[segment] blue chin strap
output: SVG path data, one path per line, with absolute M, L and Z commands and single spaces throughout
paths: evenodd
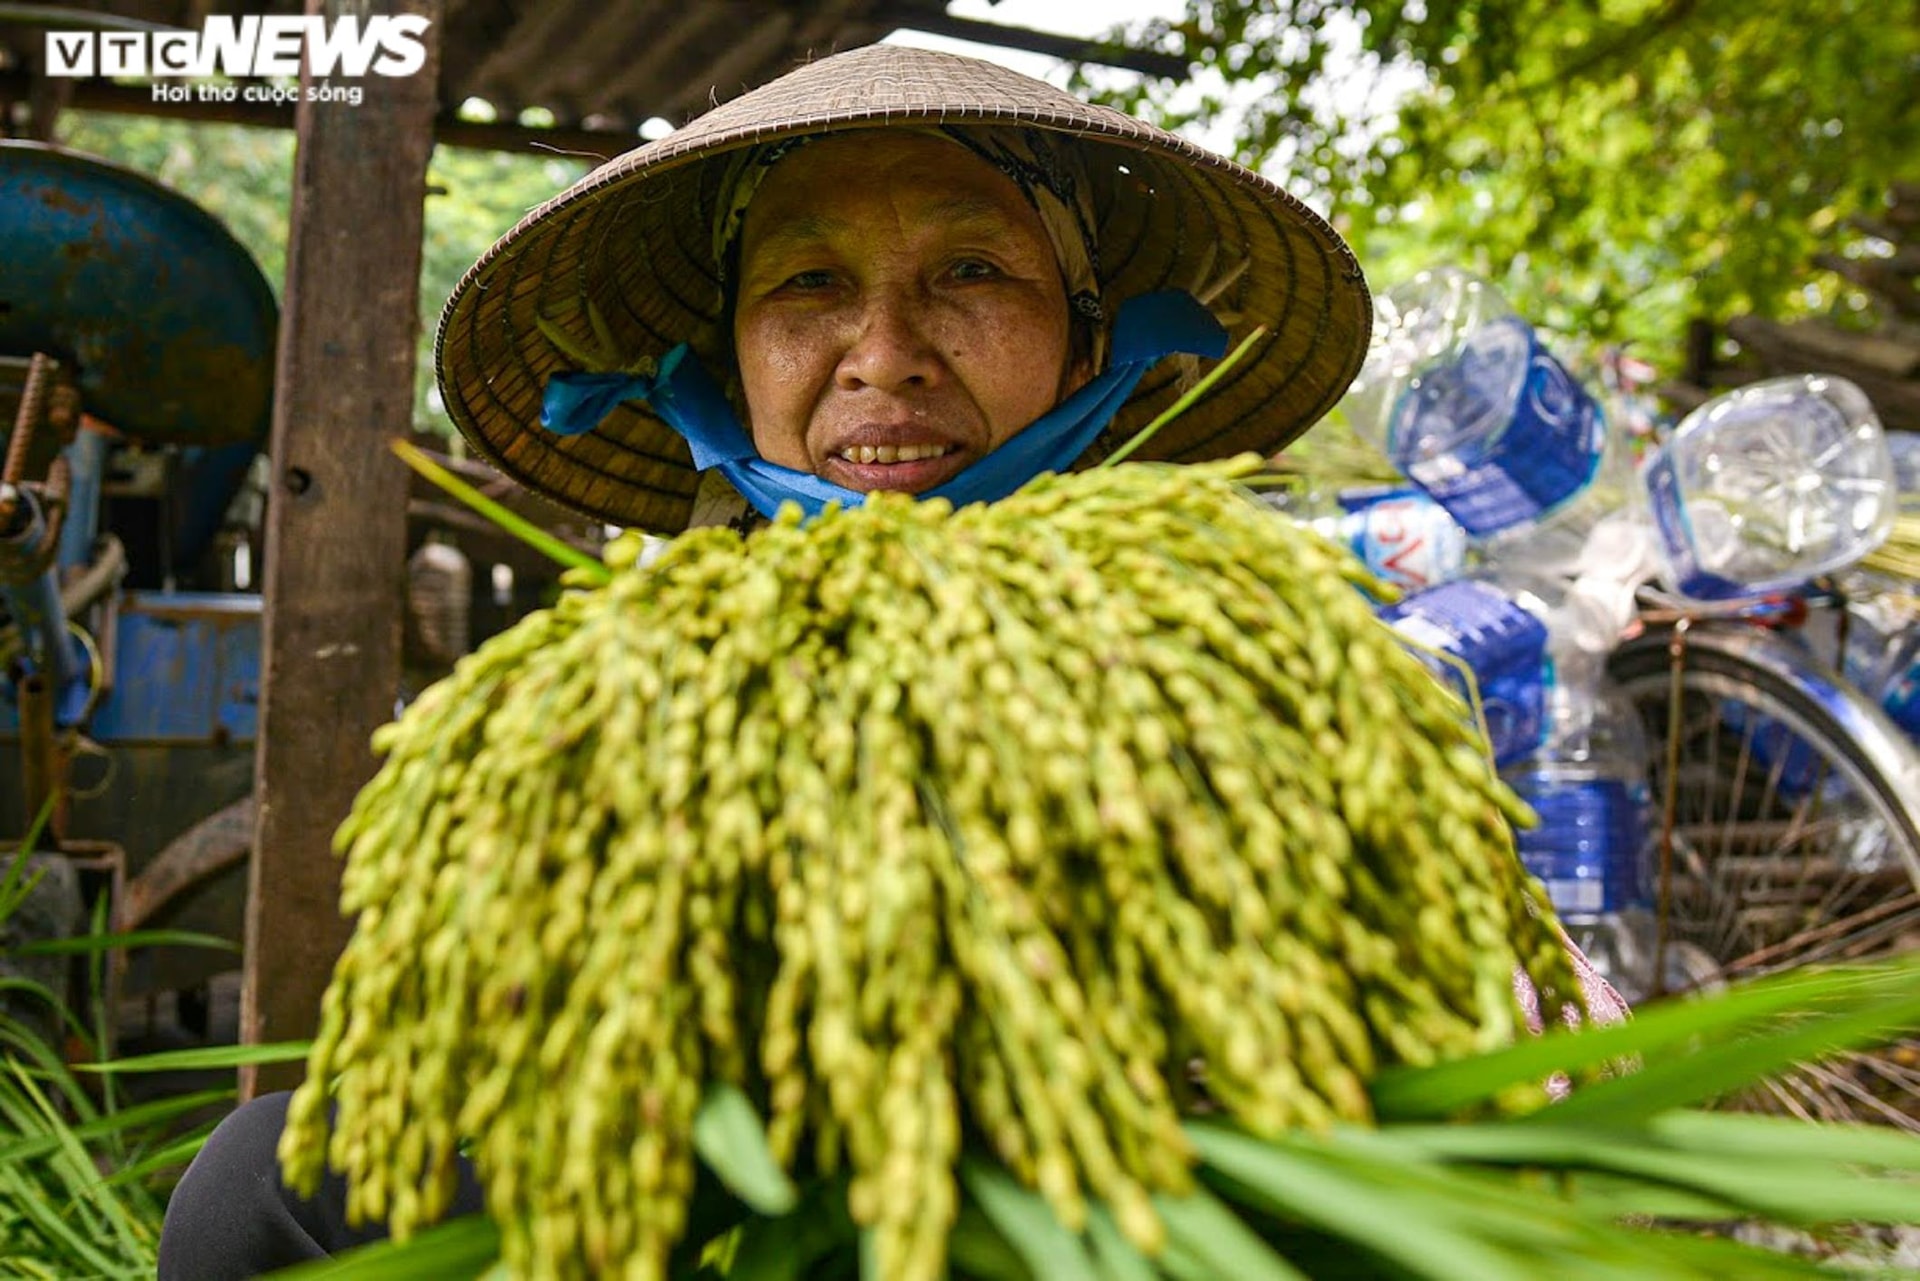
M 1041 473 L 1065 471 L 1086 451 L 1123 405 L 1147 370 L 1168 354 L 1185 353 L 1217 358 L 1225 352 L 1227 332 L 1206 308 L 1185 291 L 1169 290 L 1130 298 L 1118 308 L 1111 337 L 1109 368 L 1039 419 L 941 485 L 920 496 L 946 498 L 956 506 L 1004 498 Z M 867 495 L 762 459 L 718 386 L 684 342 L 664 354 L 654 375 L 569 373 L 552 375 L 544 392 L 541 426 L 561 436 L 591 432 L 622 402 L 641 399 L 688 442 L 696 469 L 716 468 L 760 513 L 772 517 L 786 501 L 796 502 L 811 517 L 833 502 L 848 508 L 862 503 Z

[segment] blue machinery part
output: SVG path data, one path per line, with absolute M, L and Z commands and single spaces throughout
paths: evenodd
M 217 220 L 186 197 L 127 169 L 84 154 L 23 141 L 0 140 L 0 345 L 0 355 L 52 354 L 74 368 L 85 411 L 141 443 L 211 446 L 264 441 L 269 423 L 277 311 L 270 287 L 249 254 Z
M 69 630 L 52 567 L 36 573 L 24 568 L 46 563 L 50 533 L 46 513 L 34 491 L 2 486 L 9 523 L 0 528 L 0 600 L 20 629 L 30 670 L 45 679 L 53 694 L 53 723 L 62 729 L 78 725 L 87 713 L 91 682 L 86 655 Z
M 89 562 L 98 528 L 98 515 L 102 483 L 111 442 L 101 433 L 82 427 L 66 450 L 71 470 L 68 512 L 61 533 L 61 540 L 56 562 L 62 570 L 80 569 Z
M 261 597 L 249 594 L 134 592 L 123 597 L 113 638 L 114 684 L 92 715 L 88 736 L 105 747 L 134 744 L 213 747 L 253 742 L 257 728 L 259 684 Z M 18 708 L 0 695 L 0 741 L 19 734 Z
M 54 356 L 72 371 L 84 411 L 134 442 L 179 446 L 169 534 L 176 561 L 191 564 L 210 543 L 269 427 L 277 310 L 271 289 L 253 259 L 220 222 L 187 197 L 128 169 L 62 148 L 0 138 L 0 357 Z M 257 671 L 258 605 L 182 595 L 186 611 L 151 611 L 127 602 L 113 643 L 117 688 L 99 709 L 93 732 L 190 740 L 251 736 L 251 714 L 209 712 L 199 676 L 243 666 Z M 55 720 L 64 728 L 84 714 L 90 687 L 87 657 L 68 633 L 54 575 L 0 574 L 0 603 L 21 628 L 32 668 L 56 683 Z M 100 520 L 101 484 L 111 440 L 83 426 L 65 451 L 73 480 L 56 563 L 70 573 L 87 564 Z M 44 553 L 45 522 L 0 533 L 0 561 L 32 564 L 19 554 L 38 529 Z M 231 637 L 248 636 L 255 653 L 246 660 L 232 651 Z M 14 731 L 12 708 L 0 706 L 0 737 Z M 11 424 L 0 422 L 0 445 Z
M 71 600 L 77 583 L 113 573 L 94 536 L 139 529 L 135 552 L 169 548 L 168 566 L 194 563 L 211 542 L 269 428 L 277 314 L 272 291 L 248 252 L 193 200 L 119 166 L 62 149 L 0 139 L 0 364 L 45 352 L 71 372 L 83 413 L 112 429 L 96 432 L 83 419 L 64 454 L 72 476 L 56 559 Z M 261 597 L 209 593 L 129 592 L 101 614 L 96 647 L 110 656 L 112 684 L 86 721 L 85 736 L 105 750 L 108 765 L 73 795 L 76 828 L 125 846 L 131 873 L 158 856 L 168 840 L 249 794 L 259 691 Z M 48 698 L 0 679 L 0 830 L 24 830 L 32 762 L 42 751 Z M 164 498 L 142 493 L 101 503 L 115 435 L 142 445 L 171 447 Z M 238 937 L 245 881 L 226 875 L 181 902 L 175 925 Z M 224 967 L 203 951 L 153 950 L 147 986 L 184 986 Z M 7 614 L 48 618 L 54 576 L 0 598 Z M 38 623 L 33 630 L 60 637 L 59 657 L 68 641 L 67 628 Z M 75 658 L 83 697 L 91 696 L 85 662 Z M 0 412 L 0 446 L 6 445 L 13 415 Z M 9 784 L 16 775 L 29 776 L 26 791 Z M 158 523 L 141 523 L 159 506 Z

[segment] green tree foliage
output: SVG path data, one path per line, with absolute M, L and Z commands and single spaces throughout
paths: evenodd
M 284 285 L 290 212 L 294 136 L 288 131 L 72 111 L 60 119 L 60 143 L 124 165 L 186 195 L 221 220 L 257 262 L 278 297 Z M 583 174 L 587 165 L 576 159 L 438 147 L 430 160 L 421 270 L 420 325 L 415 427 L 444 434 L 452 429 L 432 394 L 431 342 L 441 307 L 466 268 L 525 213 Z
M 1129 34 L 1193 56 L 1207 84 L 1215 71 L 1226 83 L 1199 102 L 1169 83 L 1146 84 L 1114 96 L 1177 127 L 1236 112 L 1239 154 L 1324 210 L 1349 234 L 1376 285 L 1390 284 L 1426 263 L 1448 259 L 1493 275 L 1535 322 L 1604 339 L 1639 339 L 1647 356 L 1671 367 L 1688 317 L 1860 310 L 1867 300 L 1809 262 L 1816 250 L 1885 251 L 1856 225 L 1882 208 L 1890 181 L 1920 177 L 1920 5 L 1908 0 L 1367 0 L 1189 0 L 1184 18 Z M 1391 111 L 1372 119 L 1330 111 L 1333 83 L 1387 67 L 1404 69 L 1415 86 Z
M 572 158 L 441 147 L 435 149 L 428 172 L 429 191 L 422 247 L 421 307 L 422 321 L 416 416 L 421 429 L 452 433 L 452 427 L 433 392 L 432 341 L 442 307 L 465 272 L 490 245 L 529 212 L 585 174 L 588 164 Z

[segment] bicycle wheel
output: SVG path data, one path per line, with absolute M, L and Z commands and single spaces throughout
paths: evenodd
M 1920 752 L 1856 689 L 1783 638 L 1746 625 L 1695 625 L 1684 638 L 1676 677 L 1670 631 L 1653 632 L 1621 647 L 1609 667 L 1641 715 L 1652 751 L 1654 800 L 1660 805 L 1672 781 L 1673 829 L 1666 897 L 1668 992 L 1815 963 L 1860 960 L 1920 946 Z M 1742 1104 L 1817 1119 L 1872 1121 L 1920 1131 L 1920 1040 L 1912 1040 L 1798 1069 L 1771 1082 Z

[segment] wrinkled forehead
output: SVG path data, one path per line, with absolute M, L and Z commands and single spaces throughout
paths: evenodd
M 826 138 L 792 155 L 767 174 L 745 211 L 735 251 L 743 258 L 828 239 L 853 229 L 895 225 L 907 232 L 929 227 L 995 235 L 1044 235 L 1039 213 L 1014 182 L 984 160 L 943 139 L 899 130 L 870 137 L 842 136 Z
M 728 155 L 715 206 L 713 248 L 724 301 L 729 298 L 737 277 L 741 242 L 749 211 L 766 183 L 778 172 L 805 173 L 811 167 L 798 167 L 799 157 L 826 158 L 828 175 L 859 184 L 863 167 L 871 173 L 871 152 L 884 138 L 886 147 L 926 147 L 935 159 L 964 153 L 1010 184 L 1026 206 L 1036 214 L 1059 267 L 1072 314 L 1098 327 L 1105 321 L 1106 309 L 1099 285 L 1100 269 L 1092 186 L 1088 180 L 1084 154 L 1070 137 L 1036 128 L 1011 126 L 915 124 L 846 130 L 789 137 L 742 148 Z M 862 147 L 869 153 L 863 166 Z

